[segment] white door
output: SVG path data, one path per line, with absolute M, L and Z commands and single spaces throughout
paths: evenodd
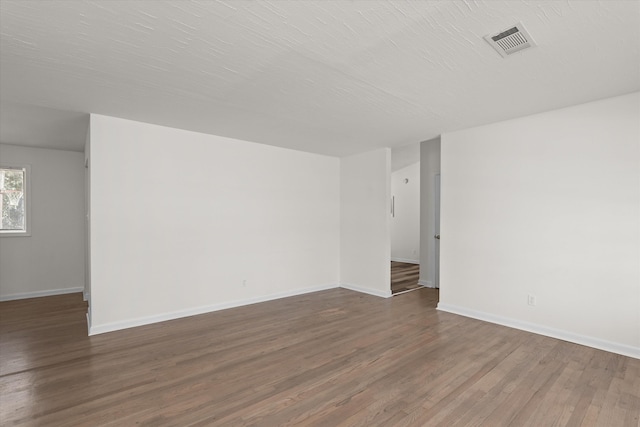
M 440 253 L 440 181 L 441 175 L 436 173 L 435 177 L 434 206 L 435 210 L 434 214 L 435 224 L 434 231 L 435 229 L 434 240 L 435 244 L 434 245 L 434 271 L 435 275 L 434 280 L 434 286 L 439 289 Z

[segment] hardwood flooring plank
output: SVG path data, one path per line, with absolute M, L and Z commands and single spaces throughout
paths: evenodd
M 422 286 L 418 284 L 419 278 L 419 265 L 392 261 L 391 264 L 391 290 L 393 295 L 421 288 Z
M 604 425 L 637 427 L 640 414 L 640 360 L 634 359 L 435 310 L 439 292 L 424 288 L 385 300 L 340 288 L 94 336 L 86 337 L 85 304 L 79 294 L 0 303 L 0 425 L 5 426 L 308 426 L 499 426 Z

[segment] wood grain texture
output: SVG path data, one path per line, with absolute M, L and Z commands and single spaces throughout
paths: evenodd
M 392 426 L 638 426 L 640 411 L 640 360 L 434 310 L 438 290 L 425 288 L 386 300 L 340 288 L 88 337 L 85 318 L 86 306 L 79 294 L 0 303 L 0 426 Z
M 391 288 L 392 294 L 396 294 L 421 288 L 422 286 L 418 284 L 419 278 L 419 265 L 415 264 L 391 261 Z

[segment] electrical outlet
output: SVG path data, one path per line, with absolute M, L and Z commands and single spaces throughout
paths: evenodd
M 247 280 L 246 279 L 242 281 L 242 286 L 245 287 L 246 287 L 247 283 Z
M 536 306 L 536 297 L 534 295 L 528 294 L 528 299 L 527 301 L 529 306 Z

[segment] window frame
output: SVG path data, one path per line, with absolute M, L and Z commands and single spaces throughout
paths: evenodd
M 31 237 L 31 164 L 23 164 L 0 162 L 0 169 L 11 169 L 24 170 L 24 177 L 25 181 L 23 186 L 24 190 L 24 204 L 25 226 L 24 230 L 0 230 L 0 237 Z

